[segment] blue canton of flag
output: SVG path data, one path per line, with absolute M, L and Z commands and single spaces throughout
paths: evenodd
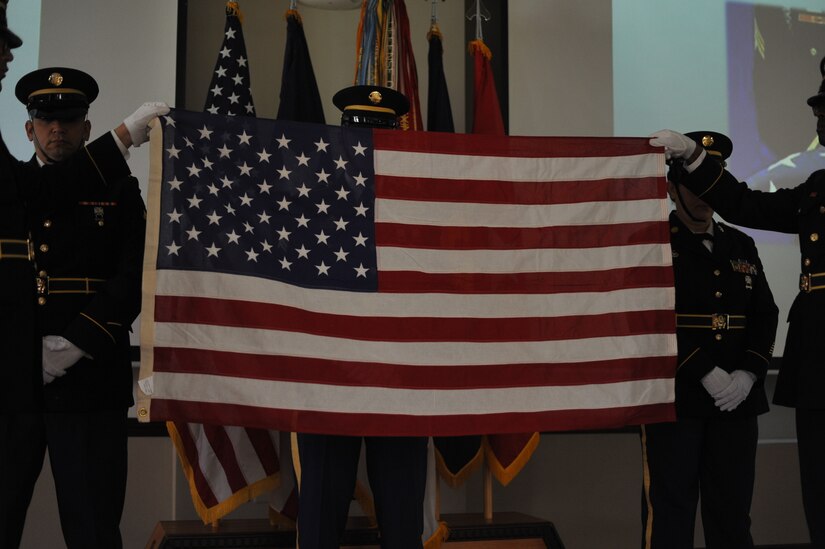
M 256 116 L 255 110 L 250 89 L 250 77 L 249 66 L 240 18 L 240 12 L 237 2 L 227 2 L 224 38 L 218 56 L 206 99 L 204 110 L 212 114 Z
M 374 228 L 374 185 L 371 130 L 213 115 L 174 110 L 161 121 L 164 127 L 164 158 L 158 269 L 202 270 L 270 278 L 305 287 L 373 291 L 377 286 Z M 181 127 L 201 127 L 197 130 L 177 131 L 176 121 L 182 122 Z

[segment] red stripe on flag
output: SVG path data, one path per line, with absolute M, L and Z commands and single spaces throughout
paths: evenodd
M 358 414 L 299 411 L 288 409 L 250 407 L 237 404 L 218 404 L 194 401 L 174 401 L 163 399 L 152 399 L 152 415 L 159 418 L 174 417 L 187 421 L 205 423 L 219 421 L 234 424 L 265 428 L 270 427 L 284 431 L 297 431 L 312 433 L 329 433 L 331 425 L 335 425 L 335 434 L 350 436 L 419 436 L 423 433 L 432 433 L 442 436 L 460 435 L 482 432 L 490 434 L 520 432 L 613 429 L 630 425 L 675 421 L 675 409 L 671 403 L 600 409 L 577 409 L 557 411 L 431 417 L 390 414 Z
M 206 298 L 157 296 L 155 318 L 157 322 L 187 323 L 286 331 L 365 341 L 427 342 L 491 342 L 556 341 L 600 337 L 617 337 L 661 332 L 663 327 L 674 327 L 674 313 L 668 310 L 652 311 L 636 311 L 576 316 L 501 318 L 449 318 L 388 316 L 376 317 L 326 314 L 275 304 Z
M 189 466 L 198 495 L 203 503 L 207 508 L 215 506 L 219 503 L 206 478 L 201 468 L 199 460 L 199 452 L 188 425 L 185 422 L 186 420 L 174 415 L 170 416 L 165 417 L 169 419 L 174 419 L 174 424 L 184 451 L 184 456 Z
M 619 178 L 599 180 L 569 181 L 555 181 L 551 184 L 545 181 L 449 180 L 433 178 L 415 178 L 375 175 L 375 192 L 378 199 L 405 199 L 409 200 L 474 203 L 537 205 L 632 200 L 659 199 L 664 193 L 666 183 L 663 178 Z
M 245 432 L 256 453 L 259 463 L 263 468 L 267 476 L 273 475 L 278 473 L 280 469 L 278 454 L 271 437 L 269 430 L 263 429 L 254 429 L 246 428 Z
M 245 488 L 249 484 L 246 479 L 239 465 L 233 443 L 229 437 L 223 425 L 223 421 L 218 421 L 203 425 L 204 433 L 215 455 L 220 463 L 226 477 L 228 485 L 233 493 Z
M 523 228 L 495 227 L 447 227 L 385 223 L 376 223 L 375 230 L 376 245 L 432 249 L 483 249 L 504 250 L 527 249 L 576 249 L 657 243 L 662 244 L 670 241 L 665 227 L 659 222 L 641 222 L 605 225 Z
M 274 381 L 299 382 L 346 386 L 367 386 L 393 388 L 411 388 L 425 390 L 470 389 L 506 387 L 540 387 L 548 385 L 548 379 L 555 386 L 565 386 L 619 382 L 648 379 L 670 378 L 675 374 L 676 360 L 674 356 L 656 357 L 643 357 L 589 362 L 456 366 L 415 366 L 381 363 L 366 363 L 273 355 L 249 354 L 207 350 L 159 347 L 154 349 L 156 372 L 200 374 Z
M 553 157 L 558 158 L 592 158 L 622 156 L 630 156 L 642 154 L 661 154 L 661 148 L 650 146 L 648 138 L 574 137 L 545 137 L 463 134 L 459 138 L 454 134 L 434 132 L 404 132 L 375 129 L 373 133 L 373 142 L 375 149 L 442 154 L 454 154 L 470 156 L 541 158 Z
M 382 271 L 379 276 L 379 292 L 424 293 L 528 294 L 550 294 L 592 291 L 606 292 L 634 288 L 646 288 L 669 287 L 673 284 L 672 266 L 660 266 L 658 267 L 634 267 L 599 271 L 540 273 L 480 274 L 453 274 L 425 273 L 409 271 Z

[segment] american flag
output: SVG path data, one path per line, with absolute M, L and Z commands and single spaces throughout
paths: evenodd
M 210 115 L 173 109 L 152 141 L 154 169 L 150 189 L 142 335 L 142 374 L 150 399 L 143 402 L 149 418 L 352 435 L 449 435 L 602 428 L 674 419 L 675 323 L 663 156 L 644 139 L 508 137 L 376 130 Z

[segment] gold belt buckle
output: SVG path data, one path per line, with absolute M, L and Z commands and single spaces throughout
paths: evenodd
M 38 295 L 45 295 L 47 287 L 47 282 L 46 278 L 42 277 L 36 277 L 36 281 L 37 291 Z
M 712 314 L 711 317 L 711 330 L 723 330 L 728 328 L 729 320 L 729 315 L 725 314 Z
M 810 293 L 811 289 L 811 280 L 812 278 L 810 274 L 800 274 L 799 290 L 803 292 Z

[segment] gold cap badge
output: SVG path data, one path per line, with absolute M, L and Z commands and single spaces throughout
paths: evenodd
M 370 101 L 374 104 L 379 104 L 382 100 L 382 96 L 380 92 L 378 91 L 371 91 L 368 97 Z
M 61 86 L 63 82 L 63 77 L 60 73 L 56 72 L 50 74 L 48 78 L 48 82 L 54 86 Z
M 702 144 L 704 147 L 708 147 L 714 144 L 714 139 L 711 135 L 706 135 L 702 137 Z

